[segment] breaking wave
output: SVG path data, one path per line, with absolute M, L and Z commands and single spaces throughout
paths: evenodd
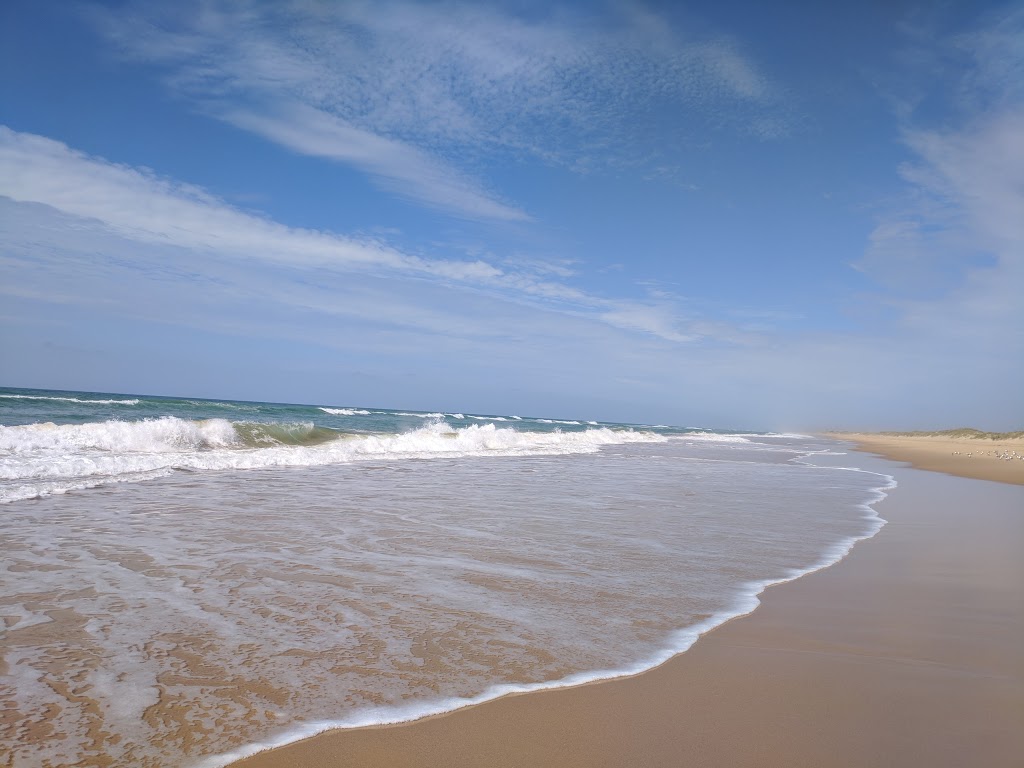
M 172 417 L 138 421 L 113 420 L 76 425 L 37 424 L 0 427 L 0 503 L 111 483 L 148 479 L 175 470 L 214 471 L 299 466 L 319 466 L 369 460 L 393 460 L 441 457 L 550 455 L 597 452 L 602 446 L 638 442 L 663 442 L 667 438 L 650 432 L 601 428 L 572 432 L 523 432 L 490 424 L 476 424 L 456 429 L 439 420 L 402 434 L 355 434 L 319 427 L 311 422 L 287 423 L 232 422 L 225 419 L 188 420 Z

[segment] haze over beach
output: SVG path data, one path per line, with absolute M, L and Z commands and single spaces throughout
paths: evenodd
M 1017 766 L 1023 750 L 1024 439 L 1024 7 L 1019 3 L 869 4 L 432 2 L 9 0 L 0 9 L 0 766 L 343 766 L 842 765 Z

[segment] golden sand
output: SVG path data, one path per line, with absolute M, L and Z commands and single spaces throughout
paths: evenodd
M 994 439 L 982 437 L 955 437 L 943 435 L 900 435 L 881 433 L 830 433 L 830 437 L 852 442 L 861 450 L 881 455 L 893 460 L 908 463 L 914 467 L 966 477 L 1018 484 L 1024 484 L 1024 438 Z

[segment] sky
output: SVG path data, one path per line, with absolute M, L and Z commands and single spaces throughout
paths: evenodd
M 758 429 L 1024 428 L 1024 3 L 969 2 L 445 2 L 76 2 L 6 0 L 0 7 L 0 385 Z

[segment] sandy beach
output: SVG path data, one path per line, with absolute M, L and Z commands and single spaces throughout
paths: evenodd
M 1020 553 L 1024 538 L 1024 488 L 915 470 L 873 457 L 860 457 L 855 465 L 896 475 L 899 485 L 876 509 L 890 523 L 837 565 L 765 591 L 757 611 L 723 625 L 700 639 L 691 650 L 640 676 L 567 689 L 516 696 L 405 725 L 331 732 L 238 762 L 239 768 L 283 768 L 287 766 L 704 766 L 1021 766 L 1024 736 L 1024 603 L 1019 599 L 1024 570 Z
M 1024 439 L 996 439 L 931 435 L 898 435 L 882 433 L 830 433 L 830 437 L 852 442 L 861 450 L 878 454 L 895 461 L 905 462 L 914 467 L 961 476 L 1024 485 L 1024 443 Z

